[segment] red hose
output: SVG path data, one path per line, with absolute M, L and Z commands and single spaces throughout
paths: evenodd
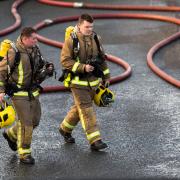
M 11 8 L 11 12 L 13 15 L 15 19 L 15 23 L 7 28 L 4 29 L 0 31 L 0 36 L 3 36 L 9 33 L 15 31 L 19 26 L 20 28 L 21 22 L 21 18 L 19 14 L 17 12 L 17 8 L 25 1 L 23 0 L 16 0 L 13 4 Z
M 142 14 L 132 14 L 130 13 L 112 14 L 106 13 L 108 14 L 100 14 L 92 15 L 94 18 L 99 19 L 132 19 L 141 19 L 156 20 L 168 22 L 173 23 L 179 25 L 180 25 L 180 19 L 175 18 L 171 17 L 158 15 Z M 61 23 L 66 22 L 78 20 L 79 16 L 69 16 L 67 17 L 58 17 L 54 19 L 50 20 L 51 19 L 47 19 L 41 22 L 34 26 L 36 29 L 40 29 L 46 26 L 49 26 L 53 24 Z
M 126 71 L 120 75 L 113 77 L 110 79 L 110 83 L 113 84 L 123 80 L 127 78 L 131 75 L 131 68 L 129 64 L 123 60 L 117 57 L 111 55 L 107 55 L 107 59 L 110 61 L 115 63 L 123 67 Z M 65 88 L 64 86 L 51 86 L 47 87 L 43 87 L 43 91 L 42 93 L 52 92 L 63 91 L 69 91 L 69 88 Z M 54 43 L 50 44 L 50 45 L 54 45 L 52 44 Z
M 114 62 L 118 64 L 123 67 L 126 71 L 122 74 L 118 76 L 114 77 L 113 76 L 110 80 L 111 85 L 112 84 L 116 83 L 125 79 L 131 75 L 131 68 L 128 63 L 127 63 L 121 59 L 117 57 L 111 55 L 107 55 L 107 60 Z M 34 26 L 35 29 L 38 30 L 51 25 L 59 23 L 66 22 L 79 19 L 78 18 L 78 16 L 73 16 L 69 17 L 61 17 L 51 20 L 46 20 L 42 22 L 41 22 Z M 63 43 L 46 38 L 42 36 L 38 35 L 38 40 L 49 45 L 54 46 L 62 49 Z M 54 92 L 55 91 L 58 91 L 59 89 L 64 91 L 68 89 L 62 86 L 58 86 L 56 87 L 52 87 Z M 44 92 L 49 92 L 51 88 L 51 87 L 46 87 L 45 87 L 43 91 Z M 103 15 L 95 15 L 92 17 L 96 18 L 100 18 L 105 16 Z
M 165 21 L 180 25 L 180 20 L 175 18 L 172 18 L 164 16 L 156 15 L 138 14 L 100 14 L 96 15 L 93 15 L 93 17 L 97 19 L 122 18 L 128 18 L 145 19 L 158 20 Z M 116 63 L 120 65 L 125 69 L 126 69 L 125 73 L 119 76 L 111 78 L 110 82 L 113 84 L 114 83 L 116 83 L 122 80 L 127 78 L 131 73 L 131 69 L 129 65 L 127 63 L 124 67 L 124 63 L 122 63 L 122 60 L 116 57 L 109 55 L 108 58 L 108 60 Z M 77 20 L 79 16 L 70 16 L 68 17 L 59 17 L 52 20 L 45 20 L 41 22 L 34 26 L 34 28 L 38 30 L 51 25 L 59 23 L 72 21 Z M 43 42 L 50 45 L 60 48 L 62 48 L 63 44 L 63 43 L 52 40 L 39 35 L 38 36 L 39 41 Z M 47 89 L 45 87 L 45 93 Z M 60 88 L 62 88 L 61 85 Z M 64 90 L 66 90 L 65 88 Z
M 180 81 L 178 80 L 177 80 L 160 69 L 153 63 L 153 59 L 152 59 L 154 55 L 157 51 L 158 50 L 169 43 L 179 38 L 180 38 L 180 32 L 179 32 L 175 34 L 174 34 L 171 36 L 158 43 L 151 48 L 147 55 L 147 63 L 149 66 L 155 73 L 168 82 L 179 88 L 180 88 Z
M 76 2 L 67 2 L 63 1 L 47 0 L 37 0 L 41 3 L 48 4 L 48 5 L 64 7 L 75 8 L 82 8 L 95 9 L 112 10 L 138 10 L 155 11 L 180 11 L 180 7 L 173 6 L 169 7 L 165 6 L 142 6 L 133 5 L 135 6 L 125 5 L 113 5 L 95 4 L 90 3 Z
M 126 71 L 120 75 L 113 77 L 110 79 L 110 83 L 113 84 L 123 80 L 127 78 L 131 75 L 131 69 L 130 65 L 123 60 L 117 57 L 111 55 L 107 55 L 107 60 L 108 60 L 117 64 L 123 67 Z M 38 35 L 38 40 L 44 43 L 55 47 L 62 48 L 63 44 L 63 43 L 56 41 L 51 40 L 42 36 Z M 68 91 L 70 89 L 63 87 L 65 86 L 51 86 L 47 87 L 44 87 L 43 89 L 43 93 L 48 92 L 64 91 Z
M 180 11 L 180 7 L 170 6 L 172 7 L 152 6 L 139 6 L 117 5 L 101 5 L 85 3 L 80 3 L 74 2 L 76 3 L 60 1 L 46 0 L 39 0 L 39 2 L 46 3 L 50 5 L 54 5 L 66 7 L 74 7 L 87 8 L 100 9 L 123 10 L 140 10 L 163 11 Z M 179 81 L 171 77 L 157 67 L 155 65 L 152 60 L 153 55 L 157 52 L 157 50 L 166 45 L 172 41 L 179 37 L 178 33 L 174 35 L 173 35 L 169 38 L 166 39 L 154 46 L 149 52 L 147 56 L 147 58 L 148 64 L 153 71 L 167 81 L 176 86 L 179 87 Z M 106 14 L 102 15 L 94 15 L 94 17 L 99 19 L 114 18 L 123 18 L 140 19 L 144 19 L 159 20 L 173 23 L 179 25 L 180 25 L 180 20 L 176 18 L 174 18 L 163 16 L 157 15 L 135 14 Z M 8 33 L 13 31 L 19 27 L 21 23 L 21 18 L 17 12 L 17 7 L 21 4 L 22 4 L 24 0 L 17 0 L 13 3 L 11 11 L 13 14 L 16 20 L 15 24 L 5 29 L 0 31 L 0 36 L 2 36 L 8 34 Z M 121 75 L 121 77 L 114 77 L 111 79 L 111 83 L 115 83 L 117 80 L 121 80 L 127 78 L 131 73 L 131 67 L 119 58 L 117 58 L 117 62 L 116 61 L 116 57 L 112 56 L 113 55 L 108 55 L 108 60 L 118 63 L 126 69 L 126 72 Z M 78 16 L 73 17 L 56 18 L 54 21 L 44 21 L 35 26 L 35 28 L 40 29 L 47 26 L 61 22 L 66 22 L 70 21 L 77 20 Z M 63 44 L 63 43 L 51 40 L 48 39 L 39 35 L 38 37 L 40 41 L 47 43 L 49 43 L 50 40 L 54 46 L 62 48 Z M 45 87 L 45 91 L 49 92 L 51 88 L 55 90 L 56 92 L 56 87 Z M 58 86 L 58 89 L 63 90 L 67 90 L 66 88 Z M 172 37 L 173 40 L 171 40 L 171 37 Z M 163 45 L 160 44 L 162 43 Z

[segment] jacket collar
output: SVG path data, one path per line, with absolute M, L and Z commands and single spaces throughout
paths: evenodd
M 31 53 L 33 49 L 34 48 L 26 48 L 22 42 L 20 37 L 18 37 L 16 43 L 16 44 L 18 48 L 21 52 L 28 53 L 26 52 Z

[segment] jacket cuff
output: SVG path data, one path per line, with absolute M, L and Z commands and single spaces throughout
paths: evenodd
M 78 69 L 77 67 L 77 72 L 80 73 L 84 73 L 85 71 L 85 64 L 79 64 Z
M 106 80 L 105 81 L 110 79 L 110 73 L 105 75 L 102 77 L 102 80 Z

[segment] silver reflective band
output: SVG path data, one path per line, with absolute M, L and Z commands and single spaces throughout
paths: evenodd
M 49 24 L 53 23 L 53 20 L 49 19 L 45 19 L 44 22 L 45 24 Z
M 83 2 L 76 2 L 72 5 L 75 7 L 80 8 L 78 7 L 83 7 Z
M 18 50 L 14 42 L 11 42 L 10 44 L 15 51 L 18 52 Z

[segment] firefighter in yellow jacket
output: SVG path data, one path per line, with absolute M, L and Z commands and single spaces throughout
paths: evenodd
M 64 138 L 65 142 L 70 143 L 75 143 L 75 140 L 72 136 L 72 132 L 76 125 L 80 121 L 85 132 L 88 141 L 92 150 L 98 150 L 106 148 L 107 144 L 102 141 L 98 125 L 97 125 L 95 113 L 93 109 L 93 99 L 97 88 L 100 82 L 100 78 L 106 86 L 109 84 L 110 73 L 104 58 L 105 56 L 100 40 L 100 38 L 93 30 L 93 18 L 88 14 L 82 14 L 79 18 L 78 23 L 74 31 L 69 38 L 66 38 L 65 42 L 62 49 L 61 56 L 61 63 L 66 72 L 65 78 L 64 82 L 67 84 L 69 80 L 69 84 L 74 100 L 74 104 L 60 125 L 59 129 L 60 133 Z
M 46 65 L 49 75 L 53 70 L 53 64 L 51 63 L 48 64 L 42 57 L 39 49 L 37 45 L 37 36 L 36 32 L 33 28 L 29 27 L 25 27 L 22 31 L 20 36 L 19 36 L 15 45 L 16 46 L 12 45 L 12 47 L 4 58 L 0 63 L 0 100 L 2 103 L 5 93 L 10 95 L 17 114 L 17 120 L 15 124 L 11 127 L 3 132 L 3 136 L 8 142 L 10 148 L 14 151 L 18 151 L 20 162 L 27 164 L 34 164 L 35 161 L 31 154 L 31 143 L 32 139 L 33 129 L 38 126 L 40 120 L 41 114 L 41 108 L 39 100 L 40 83 L 44 80 L 42 77 L 42 70 Z

